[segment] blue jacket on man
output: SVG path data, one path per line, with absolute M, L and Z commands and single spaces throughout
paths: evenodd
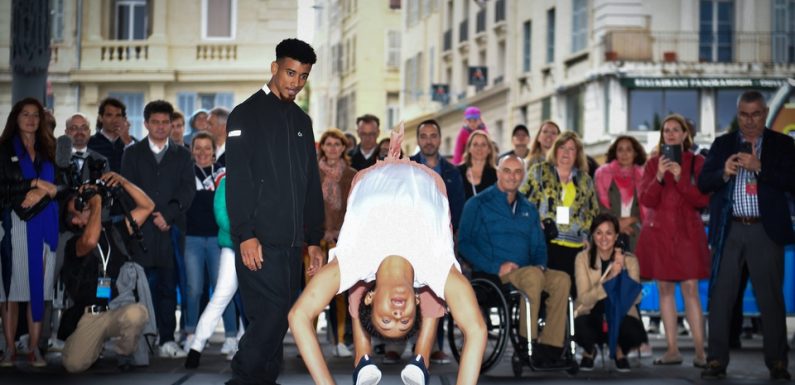
M 447 191 L 447 196 L 449 204 L 449 208 L 451 213 L 451 220 L 454 231 L 458 231 L 461 214 L 465 199 L 461 174 L 458 169 L 440 155 L 437 169 L 433 169 L 439 174 L 443 180 Z M 419 153 L 409 158 L 413 161 L 421 164 L 425 164 Z
M 515 262 L 519 267 L 534 266 L 547 267 L 547 253 L 545 240 L 537 210 L 523 195 L 517 193 L 514 205 L 508 203 L 507 194 L 500 190 L 494 185 L 468 200 L 464 207 L 458 234 L 458 248 L 464 259 L 472 265 L 474 271 L 497 275 L 503 262 Z

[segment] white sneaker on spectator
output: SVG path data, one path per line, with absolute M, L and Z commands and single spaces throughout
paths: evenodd
M 237 348 L 235 348 L 235 349 L 226 354 L 226 360 L 228 361 L 232 361 L 234 357 L 237 352 Z
M 169 341 L 159 347 L 159 356 L 162 358 L 183 358 L 187 356 L 187 353 L 182 349 L 181 349 L 177 343 L 173 341 Z
M 63 349 L 64 345 L 64 341 L 60 340 L 56 338 L 50 338 L 48 342 L 48 352 L 61 352 Z
M 228 354 L 231 352 L 235 352 L 237 349 L 237 344 L 238 346 L 237 339 L 234 337 L 226 337 L 223 345 L 221 349 L 221 354 Z
M 336 344 L 333 351 L 333 355 L 337 357 L 344 357 L 342 358 L 352 357 L 352 353 L 347 347 L 344 343 L 339 343 L 337 344 Z
M 29 339 L 29 334 L 25 334 L 21 336 L 16 344 L 16 349 L 18 354 L 25 354 L 29 353 L 28 345 Z

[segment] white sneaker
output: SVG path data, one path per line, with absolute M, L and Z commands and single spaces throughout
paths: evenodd
M 28 354 L 30 351 L 28 347 L 29 343 L 29 334 L 25 334 L 21 336 L 20 337 L 16 345 L 16 350 L 18 354 Z
M 234 353 L 237 349 L 237 339 L 233 337 L 226 337 L 223 345 L 221 349 L 221 354 L 229 354 L 230 352 Z
M 186 339 L 184 341 L 182 347 L 185 352 L 189 352 L 191 348 L 193 342 L 195 338 L 195 335 L 193 334 L 189 335 L 188 335 Z
M 48 347 L 47 351 L 50 352 L 61 352 L 63 349 L 64 345 L 64 341 L 60 340 L 56 338 L 50 338 L 48 342 Z
M 226 359 L 227 361 L 231 361 L 233 360 L 235 355 L 237 352 L 237 348 L 235 348 L 235 349 L 226 354 Z
M 347 358 L 348 357 L 352 357 L 352 353 L 347 347 L 344 343 L 339 343 L 334 347 L 333 354 L 334 356 L 339 357 Z
M 169 341 L 159 347 L 159 356 L 162 358 L 183 358 L 187 356 L 187 353 L 182 349 L 181 349 L 177 343 L 173 341 Z

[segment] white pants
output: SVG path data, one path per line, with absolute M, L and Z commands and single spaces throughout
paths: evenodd
M 211 337 L 223 313 L 227 306 L 232 300 L 238 288 L 238 283 L 235 268 L 235 254 L 233 249 L 227 248 L 222 248 L 220 256 L 220 264 L 218 277 L 213 294 L 203 313 L 201 315 L 197 325 L 192 343 L 190 348 L 199 352 L 203 350 L 207 340 Z

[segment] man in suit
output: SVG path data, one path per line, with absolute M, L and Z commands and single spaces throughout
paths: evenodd
M 171 119 L 174 110 L 170 103 L 162 100 L 156 100 L 147 104 L 144 109 L 144 124 L 149 133 L 147 137 L 131 146 L 124 153 L 121 169 L 122 175 L 135 185 L 139 186 L 155 203 L 154 211 L 141 226 L 145 250 L 135 247 L 133 253 L 134 260 L 144 268 L 149 282 L 155 309 L 155 315 L 160 341 L 160 357 L 175 358 L 185 357 L 186 353 L 174 342 L 174 334 L 176 326 L 176 281 L 174 249 L 170 231 L 173 225 L 185 229 L 185 216 L 195 194 L 194 172 L 190 152 L 184 147 L 170 141 Z M 184 236 L 179 242 L 184 246 Z
M 379 118 L 371 114 L 366 114 L 356 119 L 357 133 L 360 139 L 360 144 L 355 147 L 350 153 L 351 161 L 351 166 L 358 171 L 375 164 L 378 157 L 378 147 L 377 142 L 380 131 L 380 122 Z
M 764 351 L 765 361 L 772 380 L 789 380 L 784 300 L 783 295 L 784 246 L 795 241 L 790 214 L 787 209 L 787 193 L 795 193 L 795 145 L 791 137 L 765 128 L 765 122 L 768 112 L 763 95 L 756 91 L 748 91 L 741 95 L 737 104 L 739 130 L 718 137 L 712 145 L 698 181 L 698 188 L 705 193 L 712 193 L 710 205 L 710 239 L 713 255 L 709 308 L 708 366 L 700 376 L 707 379 L 724 378 L 729 360 L 729 332 L 732 309 L 737 296 L 743 269 L 746 265 L 754 288 L 764 327 Z
M 89 174 L 89 170 L 85 165 L 87 159 L 92 159 L 103 160 L 106 162 L 103 174 L 111 170 L 107 162 L 107 158 L 95 151 L 88 148 L 88 144 L 90 136 L 90 127 L 88 119 L 83 113 L 75 113 L 66 120 L 66 128 L 65 132 L 72 140 L 72 161 L 81 176 L 83 181 L 87 180 Z

